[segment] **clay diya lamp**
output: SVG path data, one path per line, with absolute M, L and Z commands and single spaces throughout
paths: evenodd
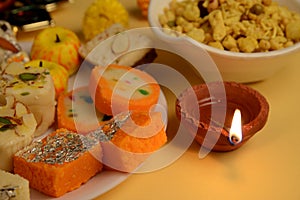
M 176 102 L 176 114 L 183 124 L 186 129 L 195 137 L 194 139 L 202 146 L 213 151 L 230 151 L 238 148 L 244 144 L 256 133 L 263 128 L 267 121 L 269 110 L 269 105 L 266 99 L 257 91 L 245 85 L 233 82 L 210 82 L 212 83 L 196 85 L 187 89 L 180 94 Z

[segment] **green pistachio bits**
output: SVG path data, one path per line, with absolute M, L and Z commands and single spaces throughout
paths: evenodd
M 143 95 L 148 95 L 149 93 L 149 92 L 143 89 L 139 89 L 138 91 Z
M 19 78 L 23 81 L 27 81 L 36 80 L 38 77 L 39 73 L 21 73 L 23 74 L 19 74 Z
M 2 124 L 9 125 L 7 124 L 12 124 L 12 123 L 9 119 L 2 117 L 0 117 L 0 123 Z

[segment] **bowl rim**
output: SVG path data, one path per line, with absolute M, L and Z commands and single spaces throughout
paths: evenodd
M 153 1 L 150 1 L 149 7 L 148 18 L 149 24 L 153 31 L 156 35 L 157 36 L 162 39 L 172 43 L 176 42 L 178 43 L 182 42 L 186 42 L 190 43 L 207 51 L 210 53 L 215 54 L 226 57 L 231 57 L 245 59 L 249 59 L 266 58 L 286 55 L 296 51 L 300 49 L 300 42 L 298 42 L 291 46 L 282 49 L 265 52 L 244 53 L 242 52 L 233 52 L 216 48 L 197 41 L 185 35 L 176 36 L 172 36 L 165 33 L 164 30 L 169 30 L 171 29 L 162 28 L 162 27 L 158 21 L 158 14 L 157 16 L 153 16 L 155 12 L 151 12 L 151 10 L 155 10 Z M 300 6 L 300 1 L 297 1 L 299 4 Z

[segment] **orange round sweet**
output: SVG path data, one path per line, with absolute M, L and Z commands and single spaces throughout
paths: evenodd
M 102 113 L 109 115 L 113 115 L 122 112 L 135 110 L 148 112 L 157 102 L 160 94 L 160 87 L 154 78 L 145 72 L 137 69 L 126 66 L 112 64 L 107 67 L 98 66 L 93 69 L 91 74 L 89 88 L 90 94 L 94 101 L 97 110 Z
M 89 95 L 88 87 L 80 87 L 82 88 L 77 88 L 67 93 L 61 93 L 57 101 L 57 124 L 58 128 L 64 128 L 84 135 L 97 128 L 105 122 L 109 117 L 101 113 L 95 111 L 95 107 L 93 102 Z

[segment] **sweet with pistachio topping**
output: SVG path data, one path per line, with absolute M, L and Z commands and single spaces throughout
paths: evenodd
M 1 159 L 0 165 L 0 169 L 8 171 L 13 171 L 13 165 L 12 158 L 14 153 L 28 145 L 32 142 L 34 134 L 37 124 L 33 114 L 30 111 L 24 104 L 20 102 L 15 100 L 16 99 L 12 96 L 5 97 L 0 94 L 0 161 Z
M 43 67 L 34 67 L 26 66 L 20 63 L 10 63 L 1 74 L 2 75 L 1 84 L 1 93 L 5 95 L 5 96 L 10 95 L 14 96 L 17 100 L 23 103 L 28 106 L 32 113 L 33 113 L 38 125 L 35 132 L 35 136 L 39 136 L 47 131 L 54 121 L 55 109 L 55 90 L 52 78 L 47 68 Z

